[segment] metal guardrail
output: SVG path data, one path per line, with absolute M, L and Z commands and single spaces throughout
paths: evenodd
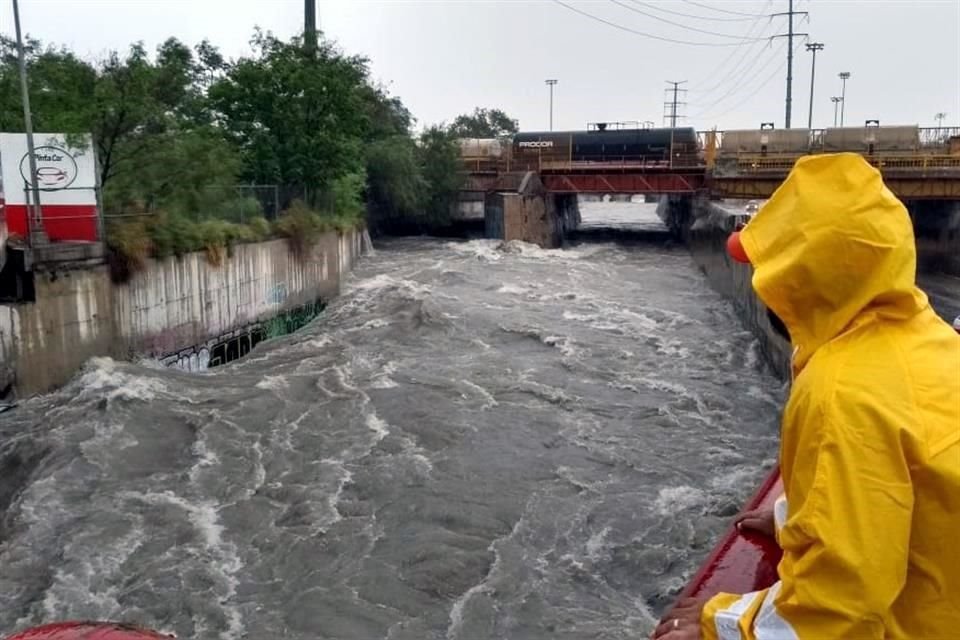
M 938 169 L 953 170 L 960 170 L 960 155 L 908 154 L 863 154 L 864 158 L 873 165 L 881 169 L 930 170 Z M 718 157 L 719 168 L 728 171 L 732 169 L 739 173 L 784 173 L 790 170 L 798 159 L 807 155 L 818 155 L 820 154 L 792 154 L 763 155 L 757 154 L 738 154 Z

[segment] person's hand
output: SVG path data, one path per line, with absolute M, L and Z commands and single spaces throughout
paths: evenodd
M 670 621 L 670 626 L 660 635 L 651 636 L 657 640 L 702 640 L 702 637 L 699 623 L 694 624 L 687 622 L 679 622 L 677 626 L 671 626 L 675 619 Z M 661 625 L 655 633 L 660 633 L 659 629 L 665 625 Z
M 768 509 L 760 509 L 749 511 L 741 515 L 737 521 L 736 525 L 739 531 L 751 530 L 774 538 L 776 530 L 775 527 L 774 512 L 772 508 Z
M 683 600 L 669 613 L 669 617 L 658 625 L 651 637 L 656 640 L 701 640 L 700 619 L 703 608 L 709 598 L 705 597 L 691 598 Z

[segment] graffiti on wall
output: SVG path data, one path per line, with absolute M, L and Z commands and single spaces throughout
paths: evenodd
M 205 343 L 179 351 L 161 358 L 161 362 L 167 366 L 190 372 L 201 372 L 239 359 L 245 356 L 261 342 L 293 333 L 305 326 L 322 312 L 326 306 L 324 300 L 318 300 L 289 310 L 261 323 L 252 324 L 220 336 Z

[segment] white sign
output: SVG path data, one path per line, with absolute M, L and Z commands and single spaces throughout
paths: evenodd
M 551 140 L 541 140 L 537 141 L 522 141 L 517 143 L 519 148 L 551 148 L 554 146 L 554 142 Z
M 40 189 L 53 190 L 67 188 L 76 180 L 78 169 L 77 163 L 73 155 L 68 151 L 57 146 L 43 145 L 35 148 L 34 154 L 36 167 L 37 185 Z M 20 162 L 20 172 L 25 183 L 34 184 L 29 176 L 30 172 L 29 154 L 25 153 Z
M 68 144 L 65 134 L 35 133 L 34 137 L 37 185 L 40 191 L 40 200 L 43 205 L 96 205 L 96 165 L 90 135 L 70 136 L 75 145 Z M 0 133 L 0 176 L 7 205 L 25 205 L 30 172 L 26 135 L 22 133 Z

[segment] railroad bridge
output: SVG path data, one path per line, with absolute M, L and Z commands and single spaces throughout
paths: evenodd
M 670 151 L 657 155 L 625 152 L 619 148 L 575 155 L 576 143 L 547 145 L 573 133 L 517 134 L 538 140 L 514 151 L 510 146 L 496 154 L 492 149 L 462 154 L 465 175 L 464 192 L 489 192 L 513 189 L 529 171 L 537 174 L 546 192 L 556 194 L 596 193 L 665 194 L 702 194 L 716 198 L 765 199 L 778 187 L 798 158 L 811 154 L 850 151 L 860 153 L 882 172 L 886 183 L 902 200 L 960 200 L 960 127 L 927 128 L 866 126 L 818 130 L 805 129 L 697 132 L 695 145 L 688 138 L 676 143 L 673 136 L 662 146 Z
M 522 240 L 555 247 L 579 222 L 577 194 L 641 194 L 671 196 L 667 223 L 679 235 L 696 201 L 714 199 L 765 199 L 771 196 L 800 156 L 847 151 L 859 153 L 882 172 L 887 186 L 909 206 L 919 242 L 931 243 L 960 274 L 959 251 L 955 250 L 960 234 L 960 128 L 881 127 L 869 124 L 865 126 L 819 130 L 800 129 L 696 132 L 692 129 L 598 129 L 579 132 L 519 133 L 510 141 L 486 140 L 461 140 L 461 156 L 465 178 L 460 197 L 460 217 L 484 222 L 487 237 Z

